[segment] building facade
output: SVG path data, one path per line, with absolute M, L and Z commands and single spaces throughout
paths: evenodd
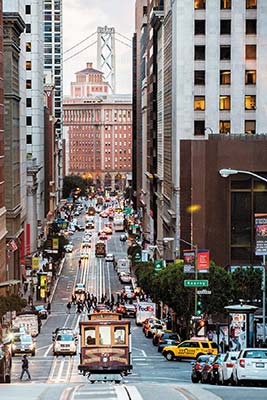
M 108 95 L 108 85 L 103 80 L 103 75 L 101 71 L 94 69 L 92 64 L 88 63 L 85 69 L 76 73 L 76 81 L 71 83 L 71 98 L 64 98 L 64 123 L 67 133 L 68 175 L 75 174 L 99 182 L 108 186 L 113 185 L 120 181 L 125 182 L 127 173 L 131 172 L 132 164 L 132 107 L 130 95 Z
M 43 16 L 44 38 L 44 65 L 45 75 L 49 70 L 54 88 L 53 105 L 53 110 L 52 114 L 54 119 L 55 136 L 54 138 L 55 142 L 54 146 L 55 154 L 55 176 L 53 179 L 55 188 L 54 190 L 56 202 L 58 203 L 61 197 L 62 186 L 63 182 L 63 149 L 62 145 L 63 129 L 62 113 L 63 105 L 63 45 L 62 22 L 63 13 L 62 4 L 62 0 L 45 0 L 43 3 Z
M 264 21 L 267 15 L 267 4 L 262 0 L 233 1 L 229 0 L 216 1 L 194 0 L 153 1 L 147 0 L 148 17 L 146 54 L 148 66 L 147 71 L 148 96 L 145 102 L 147 109 L 147 137 L 142 137 L 142 148 L 147 148 L 147 166 L 137 162 L 137 168 L 141 169 L 141 176 L 146 175 L 148 181 L 141 184 L 141 200 L 145 201 L 146 215 L 150 215 L 150 222 L 143 221 L 144 234 L 149 231 L 148 241 L 155 243 L 168 260 L 181 256 L 183 248 L 188 248 L 184 241 L 194 244 L 203 243 L 196 234 L 197 230 L 212 229 L 202 213 L 208 209 L 205 197 L 201 197 L 202 204 L 194 204 L 190 192 L 200 188 L 196 181 L 185 177 L 184 170 L 191 174 L 197 168 L 195 160 L 201 157 L 195 152 L 199 142 L 204 143 L 200 146 L 204 160 L 212 146 L 211 137 L 230 136 L 229 142 L 218 139 L 221 151 L 232 143 L 238 160 L 243 160 L 243 170 L 254 167 L 254 172 L 265 173 L 266 169 L 262 155 L 257 164 L 251 153 L 249 161 L 240 157 L 237 150 L 246 147 L 253 146 L 255 151 L 264 141 L 266 121 L 266 83 L 265 74 L 267 61 L 265 44 L 266 28 Z M 236 262 L 251 263 L 253 232 L 251 227 L 250 250 L 237 257 L 232 247 L 246 246 L 244 242 L 234 243 L 231 237 L 224 237 L 228 255 L 218 259 L 224 266 Z M 230 222 L 235 220 L 237 211 L 233 203 L 233 208 L 225 205 Z M 225 150 L 225 167 L 237 168 L 234 157 L 228 157 Z M 209 177 L 208 169 L 218 168 L 218 164 L 210 165 L 203 163 L 203 176 Z M 138 118 L 144 107 L 136 102 L 136 114 L 133 118 Z M 210 235 L 204 246 L 211 249 L 215 245 Z M 163 245 L 163 238 L 171 238 L 166 249 Z M 241 138 L 254 135 L 255 139 L 247 140 Z M 192 143 L 187 147 L 181 143 L 186 141 Z M 205 223 L 202 228 L 198 224 L 197 220 Z M 141 85 L 140 77 L 135 86 Z M 150 234 L 153 225 L 155 234 Z M 265 203 L 264 194 L 261 203 Z M 184 229 L 186 223 L 189 232 Z M 218 257 L 218 250 L 213 253 Z M 224 164 L 222 158 L 219 163 Z M 138 176 L 134 170 L 134 177 Z M 155 219 L 151 225 L 151 218 Z

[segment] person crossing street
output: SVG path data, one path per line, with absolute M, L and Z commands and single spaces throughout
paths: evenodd
M 28 359 L 26 355 L 25 354 L 22 358 L 22 369 L 20 377 L 20 379 L 21 381 L 24 375 L 24 373 L 26 373 L 28 377 L 28 380 L 31 380 L 31 376 L 29 370 L 29 364 Z

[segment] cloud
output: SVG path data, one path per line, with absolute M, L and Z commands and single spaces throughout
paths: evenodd
M 98 26 L 104 26 L 115 27 L 116 32 L 120 33 L 132 40 L 134 30 L 135 0 L 63 0 L 63 51 L 67 50 L 90 35 L 92 33 L 96 32 Z M 131 93 L 132 56 L 131 49 L 116 41 L 116 70 L 117 92 L 124 93 Z M 97 45 L 94 44 L 83 52 L 69 60 L 64 62 L 64 94 L 68 94 L 70 90 L 70 82 L 75 80 L 75 73 L 85 67 L 86 62 L 93 62 L 96 67 L 97 49 Z M 95 35 L 71 51 L 64 54 L 63 60 L 65 59 L 96 41 L 98 35 Z M 127 40 L 117 36 L 123 41 L 130 44 Z

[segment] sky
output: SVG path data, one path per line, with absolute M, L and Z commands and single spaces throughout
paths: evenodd
M 135 0 L 63 0 L 63 53 L 96 31 L 98 26 L 104 27 L 106 25 L 109 27 L 114 27 L 116 31 L 130 39 L 132 38 L 134 32 Z M 132 59 L 131 48 L 127 47 L 115 40 L 116 50 L 116 79 L 117 93 L 131 93 L 132 89 L 131 85 Z M 69 60 L 64 62 L 63 76 L 64 86 L 64 95 L 70 94 L 70 82 L 75 80 L 75 73 L 85 68 L 87 62 L 92 62 L 96 68 L 97 50 L 96 44 Z M 71 51 L 64 54 L 63 60 L 91 44 L 97 39 L 95 34 L 91 39 L 89 39 Z M 116 35 L 116 37 L 131 45 L 130 42 Z

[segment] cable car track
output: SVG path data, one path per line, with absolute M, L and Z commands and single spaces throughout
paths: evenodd
M 70 388 L 66 388 L 62 394 L 59 400 L 77 400 L 81 398 L 86 398 L 86 396 L 90 396 L 90 399 L 94 393 L 95 397 L 99 400 L 144 400 L 135 386 L 129 386 L 124 384 L 120 384 L 112 385 L 108 383 L 105 385 L 101 384 L 89 385 L 91 386 L 85 385 L 80 385 L 75 387 L 74 390 L 70 390 Z

